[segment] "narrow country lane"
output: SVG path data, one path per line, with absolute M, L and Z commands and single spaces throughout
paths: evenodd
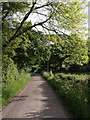
M 38 74 L 33 76 L 32 77 L 30 81 L 26 87 L 22 90 L 18 96 L 14 98 L 14 99 L 9 105 L 4 108 L 2 112 L 3 118 L 69 118 L 69 114 L 68 116 L 66 109 L 63 106 L 61 102 L 58 99 L 56 95 L 49 84 L 39 75 Z

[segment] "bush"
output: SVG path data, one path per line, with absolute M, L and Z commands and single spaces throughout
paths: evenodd
M 43 77 L 47 79 L 49 76 L 50 75 L 46 72 L 43 72 Z
M 52 76 L 54 77 L 51 80 L 50 77 L 50 73 L 47 73 L 46 78 L 47 80 L 57 92 L 60 97 L 62 97 L 63 100 L 65 104 L 69 109 L 74 116 L 78 118 L 86 118 L 90 117 L 89 113 L 88 112 L 88 93 L 87 84 L 81 85 L 83 84 L 76 84 L 76 80 L 74 79 L 77 79 L 73 76 L 68 76 L 71 74 L 67 74 L 67 75 L 63 73 L 57 74 Z M 68 78 L 66 79 L 60 79 L 62 78 Z
M 3 106 L 7 104 L 7 102 L 15 96 L 21 89 L 25 87 L 25 86 L 28 82 L 30 79 L 30 75 L 23 70 L 22 71 L 18 71 L 17 67 L 14 63 L 12 59 L 6 56 L 4 56 L 3 61 L 3 70 L 2 75 L 3 73 L 2 80 L 3 78 L 2 83 L 3 83 L 2 88 L 2 104 Z
M 49 74 L 48 72 L 43 72 L 43 77 L 47 79 L 47 80 L 51 80 L 55 77 L 54 76 L 52 72 L 51 70 Z
M 67 75 L 63 73 L 56 74 L 57 76 L 57 78 L 59 78 L 63 80 L 75 80 L 75 76 Z
M 19 73 L 18 72 L 17 66 L 15 65 L 12 59 L 7 56 L 5 56 L 3 57 L 2 68 L 3 68 L 2 71 L 2 81 L 3 83 L 7 83 L 7 84 L 11 81 L 17 79 Z
M 58 73 L 60 74 L 56 74 L 62 79 L 66 77 L 63 73 Z

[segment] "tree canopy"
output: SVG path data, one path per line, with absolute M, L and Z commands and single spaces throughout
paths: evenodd
M 71 1 L 64 0 L 59 0 L 53 1 L 50 0 L 44 1 L 35 0 L 31 2 L 3 2 L 2 5 L 2 17 L 3 47 L 3 55 L 9 55 L 7 56 L 14 60 L 15 64 L 17 64 L 17 65 L 19 69 L 26 66 L 35 66 L 39 65 L 42 69 L 46 68 L 48 60 L 49 62 L 49 66 L 54 69 L 54 67 L 58 68 L 60 71 L 63 65 L 66 68 L 70 67 L 71 64 L 75 64 L 80 65 L 86 64 L 88 61 L 88 51 L 89 47 L 87 47 L 87 45 L 86 36 L 87 36 L 85 24 L 87 17 L 86 13 L 84 11 L 87 6 L 87 4 L 84 0 L 80 1 L 75 1 L 71 0 Z

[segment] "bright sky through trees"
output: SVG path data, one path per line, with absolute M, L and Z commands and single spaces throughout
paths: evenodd
M 90 1 L 89 1 L 88 14 L 88 34 L 90 37 L 90 28 L 89 30 L 90 26 Z
M 42 15 L 39 14 L 39 15 L 35 14 L 32 13 L 32 15 L 28 19 L 27 21 L 30 21 L 31 20 L 31 22 L 34 24 L 36 22 L 37 23 L 37 21 L 40 21 L 41 20 L 42 21 L 42 19 L 45 19 L 44 16 L 42 17 Z M 41 26 L 36 26 L 36 30 L 38 29 L 38 30 L 45 32 L 45 33 L 48 33 L 48 31 L 43 29 Z M 42 9 L 39 12 L 47 15 L 47 12 L 44 9 Z M 90 10 L 89 10 L 90 8 L 87 7 L 84 11 L 88 15 Z M 88 19 L 86 19 L 86 24 L 83 25 L 88 28 Z M 71 1 L 75 2 L 75 1 L 80 1 L 80 0 L 71 0 Z M 41 0 L 42 1 L 42 3 L 45 3 L 45 1 Z M 88 5 L 88 3 L 90 3 L 90 2 L 88 2 L 88 0 L 86 0 L 87 1 L 87 5 Z M 68 31 L 66 31 L 68 35 L 69 33 Z M 51 33 L 53 33 L 52 31 Z M 47 1 L 47 0 L 46 0 Z M 52 0 L 51 1 L 52 1 Z M 57 0 L 58 1 L 58 0 Z M 67 0 L 68 1 L 68 0 Z M 70 0 L 69 0 L 70 1 Z M 88 30 L 88 29 L 87 29 Z

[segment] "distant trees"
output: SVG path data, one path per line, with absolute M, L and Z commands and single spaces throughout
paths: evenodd
M 86 44 L 87 42 L 84 40 L 83 40 L 77 36 L 78 35 L 72 34 L 69 38 L 69 36 L 60 35 L 56 35 L 53 34 L 48 36 L 51 36 L 49 40 L 47 41 L 50 43 L 54 43 L 52 44 L 51 45 L 51 55 L 49 63 L 52 69 L 59 71 L 63 70 L 62 69 L 62 66 L 65 66 L 63 67 L 67 69 L 71 66 L 70 65 L 74 64 L 78 65 L 82 65 L 88 62 L 88 50 Z
M 31 30 L 33 31 L 30 31 L 26 33 L 25 34 L 25 38 L 23 36 L 23 40 L 24 38 L 25 40 L 20 43 L 22 44 L 15 49 L 16 54 L 13 58 L 13 59 L 17 64 L 19 68 L 26 67 L 31 67 L 36 65 L 40 65 L 42 61 L 44 62 L 48 60 L 50 55 L 49 46 L 46 46 L 45 41 L 45 37 L 43 33 L 41 32 L 36 32 L 35 30 Z M 26 40 L 27 37 L 27 42 Z

